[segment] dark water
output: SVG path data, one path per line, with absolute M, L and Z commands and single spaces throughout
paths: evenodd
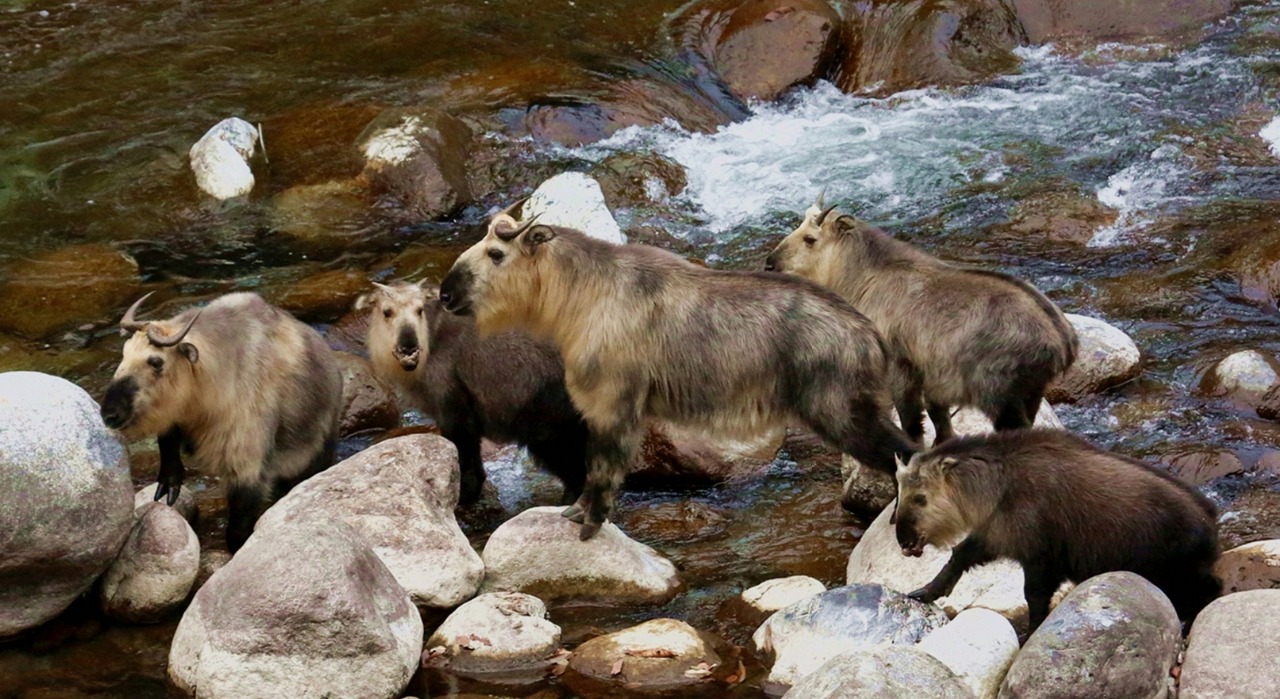
M 1277 536 L 1277 477 L 1260 466 L 1280 453 L 1280 429 L 1244 407 L 1200 393 L 1200 378 L 1217 359 L 1242 348 L 1280 352 L 1280 318 L 1273 303 L 1242 286 L 1243 271 L 1280 260 L 1280 161 L 1257 134 L 1280 110 L 1280 2 L 1248 3 L 1191 46 L 1106 47 L 1077 56 L 1029 48 L 1020 72 L 971 89 L 914 91 L 883 99 L 854 98 L 819 84 L 713 134 L 692 134 L 671 126 L 631 130 L 591 147 L 572 149 L 519 142 L 502 130 L 528 102 L 587 99 L 627 76 L 669 72 L 672 58 L 661 27 L 675 0 L 543 2 L 183 2 L 0 3 L 0 283 L 24 261 L 74 245 L 104 244 L 130 253 L 139 264 L 139 287 L 158 288 L 173 305 L 233 289 L 280 290 L 323 272 L 349 272 L 357 288 L 365 275 L 438 274 L 477 233 L 488 206 L 513 197 L 551 171 L 589 168 L 612 153 L 653 152 L 683 164 L 690 183 L 683 195 L 615 213 L 625 226 L 655 224 L 685 242 L 688 253 L 726 267 L 752 267 L 817 193 L 949 259 L 993 265 L 1032 279 L 1067 310 L 1103 317 L 1127 331 L 1144 351 L 1144 375 L 1134 383 L 1057 410 L 1068 426 L 1121 451 L 1155 459 L 1192 448 L 1237 455 L 1247 473 L 1207 484 L 1223 508 L 1227 543 Z M 839 512 L 835 460 L 808 453 L 780 460 L 763 480 L 693 491 L 630 493 L 623 499 L 619 525 L 680 564 L 690 590 L 663 608 L 552 610 L 571 639 L 657 616 L 675 616 L 741 644 L 749 631 L 719 616 L 720 604 L 745 587 L 771 577 L 804 573 L 838 585 L 860 526 Z M 386 106 L 431 105 L 465 117 L 506 160 L 496 188 L 450 221 L 423 223 L 378 206 L 338 220 L 321 241 L 282 236 L 274 198 L 291 186 L 351 178 L 360 171 L 353 144 L 364 124 Z M 154 627 L 116 627 L 95 617 L 86 603 L 32 637 L 0 647 L 0 697 L 162 697 L 168 643 L 177 620 Z M 68 377 L 96 395 L 109 377 L 121 345 L 110 327 L 125 301 L 35 340 L 0 331 L 0 369 L 32 368 Z M 271 162 L 255 164 L 259 186 L 246 201 L 215 205 L 199 197 L 187 169 L 185 151 L 210 125 L 233 114 L 264 125 Z M 1118 212 L 1115 221 L 1096 225 L 1088 245 L 1055 241 L 1010 227 L 1018 202 L 1050 191 L 1104 204 Z M 554 490 L 510 457 L 490 465 L 501 494 L 462 519 L 478 548 L 498 523 L 528 504 L 555 500 Z M 198 479 L 202 544 L 220 547 L 224 522 L 219 484 Z M 154 447 L 135 445 L 135 480 L 140 487 L 154 480 Z M 341 303 L 307 317 L 328 332 L 341 315 Z M 433 687 L 424 675 L 410 689 L 421 696 Z M 0 306 L 0 317 L 32 310 Z M 739 695 L 754 696 L 754 674 Z

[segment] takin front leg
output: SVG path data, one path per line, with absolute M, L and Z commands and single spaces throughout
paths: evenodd
M 922 395 L 923 379 L 911 365 L 904 361 L 898 361 L 894 365 L 890 375 L 891 388 L 894 398 L 894 404 L 903 430 L 912 441 L 920 443 L 924 435 L 923 416 L 925 406 Z
M 935 435 L 933 446 L 936 446 L 945 442 L 954 436 L 954 433 L 951 422 L 951 410 L 950 406 L 944 405 L 940 405 L 929 402 L 927 406 L 928 415 L 935 428 Z
M 160 455 L 160 465 L 154 501 L 158 501 L 167 496 L 166 504 L 172 506 L 176 503 L 185 478 L 185 469 L 181 456 L 181 450 L 186 437 L 178 427 L 174 427 L 157 438 Z
M 1028 605 L 1028 636 L 1032 633 L 1044 622 L 1049 612 L 1049 607 L 1052 597 L 1065 578 L 1055 572 L 1049 567 L 1042 565 L 1023 563 L 1024 579 L 1024 595 Z
M 240 549 L 252 534 L 257 520 L 269 505 L 265 485 L 259 482 L 249 483 L 229 483 L 227 492 L 228 516 L 226 539 L 229 552 L 234 553 Z
M 460 422 L 450 422 L 441 425 L 441 434 L 456 446 L 460 469 L 460 484 L 459 505 L 471 505 L 480 499 L 486 476 L 481 455 L 481 431 L 472 425 Z
M 587 442 L 587 459 L 588 469 L 584 491 L 577 501 L 563 512 L 564 517 L 581 524 L 580 539 L 584 541 L 594 536 L 612 513 L 616 494 L 624 479 L 629 465 L 638 448 L 641 436 L 635 429 L 615 428 L 607 431 L 592 431 Z
M 950 594 L 962 575 L 971 568 L 992 561 L 995 557 L 989 553 L 981 539 L 970 536 L 954 548 L 950 558 L 934 579 L 921 588 L 909 593 L 909 597 L 927 603 L 932 602 L 939 598 Z

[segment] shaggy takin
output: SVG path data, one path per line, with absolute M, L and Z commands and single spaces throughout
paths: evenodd
M 161 458 L 156 499 L 167 496 L 169 504 L 175 502 L 185 476 L 184 453 L 200 468 L 220 476 L 226 488 L 229 514 L 226 537 L 229 550 L 236 551 L 250 535 L 261 512 L 295 484 L 328 467 L 333 461 L 341 410 L 341 373 L 328 345 L 317 332 L 249 292 L 222 296 L 202 308 L 189 309 L 169 320 L 137 321 L 134 316 L 146 296 L 134 303 L 119 324 L 124 332 L 133 334 L 124 345 L 123 358 L 103 399 L 101 410 L 105 424 L 133 440 L 157 435 Z
M 573 502 L 581 495 L 586 469 L 587 428 L 565 389 L 563 364 L 555 347 L 520 333 L 506 332 L 479 338 L 473 320 L 449 314 L 440 307 L 437 290 L 429 285 L 399 282 L 387 285 L 375 284 L 376 290 L 360 298 L 355 308 L 370 310 L 367 347 L 375 374 L 389 381 L 439 425 L 442 435 L 457 446 L 461 475 L 461 504 L 477 501 L 486 478 L 480 453 L 481 437 L 524 445 L 537 463 L 564 482 L 565 505 Z
M 1172 476 L 1136 460 L 1105 452 L 1064 431 L 1033 429 L 954 439 L 935 449 L 915 456 L 897 471 L 896 537 L 905 555 L 920 556 L 924 545 L 954 545 L 949 561 L 932 581 L 910 595 L 926 603 L 948 594 L 965 571 L 1001 557 L 1017 561 L 1024 571 L 1030 626 L 1033 631 L 1047 616 L 1051 597 L 1064 580 L 1076 582 L 1110 571 L 1128 571 L 1141 575 L 1165 592 L 1182 619 L 1187 622 L 1219 594 L 1221 583 L 1211 572 L 1218 553 L 1215 507 L 1206 497 Z
M 442 283 L 440 297 L 447 310 L 474 315 L 482 334 L 518 327 L 555 343 L 565 361 L 567 391 L 590 427 L 585 493 L 564 514 L 582 525 L 581 536 L 589 539 L 609 516 L 615 495 L 650 419 L 666 420 L 729 436 L 749 436 L 794 419 L 812 428 L 820 437 L 868 465 L 892 473 L 895 454 L 908 456 L 915 448 L 889 418 L 884 347 L 869 321 L 834 294 L 800 278 L 768 273 L 716 271 L 697 266 L 667 252 L 643 245 L 613 245 L 574 230 L 508 219 L 496 221 L 485 238 L 460 256 Z
M 821 196 L 799 227 L 785 238 L 768 257 L 765 269 L 793 273 L 830 288 L 867 316 L 883 336 L 890 354 L 891 391 L 906 434 L 919 441 L 923 434 L 923 410 L 935 425 L 938 444 L 951 437 L 950 408 L 974 405 L 990 418 L 998 431 L 1032 426 L 1047 385 L 1073 363 L 1077 352 L 1076 333 L 1058 308 L 1030 284 L 1005 274 L 946 263 L 848 215 L 832 215 L 834 207 L 822 208 Z

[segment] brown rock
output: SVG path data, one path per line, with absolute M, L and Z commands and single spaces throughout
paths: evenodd
M 687 176 L 682 166 L 670 159 L 655 153 L 633 153 L 626 152 L 613 155 L 600 162 L 590 174 L 598 182 L 608 207 L 612 210 L 653 204 L 681 193 L 687 185 Z
M 269 117 L 261 124 L 270 162 L 272 181 L 288 185 L 321 183 L 327 180 L 353 177 L 362 169 L 363 161 L 351 147 L 361 132 L 384 108 L 369 104 L 342 104 L 321 103 L 303 105 Z
M 352 243 L 352 234 L 364 227 L 371 219 L 371 198 L 363 183 L 357 180 L 341 180 L 321 183 L 295 186 L 275 196 L 272 203 L 271 221 L 272 229 L 304 244 L 313 257 L 333 256 L 345 249 Z
M 1098 229 L 1114 224 L 1118 213 L 1094 199 L 1075 192 L 1056 191 L 1037 194 L 1021 200 L 1010 213 L 1009 232 L 1020 235 L 1041 237 L 1049 240 L 1082 244 L 1088 243 Z
M 1199 486 L 1221 477 L 1242 473 L 1244 469 L 1242 462 L 1233 452 L 1222 450 L 1184 450 L 1167 455 L 1161 460 L 1177 475 L 1183 480 L 1192 485 Z
M 759 476 L 767 470 L 783 443 L 785 432 L 780 429 L 761 435 L 751 441 L 740 441 L 710 437 L 669 424 L 650 426 L 642 445 L 640 458 L 628 476 L 627 482 L 632 487 L 642 487 L 650 484 L 664 488 L 682 484 L 702 485 Z
M 397 200 L 407 213 L 423 219 L 435 219 L 455 211 L 473 200 L 467 176 L 467 163 L 472 145 L 471 129 L 459 119 L 443 112 L 426 108 L 387 110 L 369 125 L 358 140 L 367 160 L 363 174 L 371 183 L 375 191 Z
M 0 286 L 0 328 L 33 339 L 39 339 L 86 322 L 103 322 L 138 295 L 141 285 L 137 264 L 132 258 L 109 246 L 97 244 L 86 244 L 64 248 L 18 261 L 3 272 L 4 281 Z
M 1230 0 L 1012 0 L 1012 5 L 1028 40 L 1035 44 L 1070 38 L 1105 40 L 1166 35 L 1197 28 L 1228 13 L 1233 5 Z
M 400 411 L 394 390 L 375 376 L 367 359 L 345 352 L 338 352 L 336 356 L 342 372 L 343 384 L 343 407 L 340 434 L 344 436 L 371 429 L 390 429 L 400 426 Z
M 737 650 L 718 637 L 698 630 L 681 621 L 670 619 L 655 619 L 634 627 L 591 639 L 577 647 L 561 680 L 579 696 L 613 696 L 621 689 L 629 696 L 682 698 L 725 695 L 725 678 L 738 671 Z
M 1224 594 L 1256 589 L 1280 589 L 1280 540 L 1274 539 L 1249 543 L 1223 552 L 1214 566 L 1214 572 L 1222 581 Z
M 1267 419 L 1276 420 L 1280 419 L 1280 383 L 1269 389 L 1261 398 L 1256 408 L 1257 413 L 1262 417 Z
M 283 288 L 263 289 L 263 295 L 268 301 L 307 322 L 318 322 L 331 321 L 341 316 L 350 309 L 356 298 L 370 287 L 366 274 L 358 270 L 338 269 L 323 271 L 306 277 Z
M 729 520 L 722 511 L 704 503 L 681 498 L 675 501 L 654 504 L 641 508 L 633 508 L 620 514 L 622 525 L 638 539 L 654 542 L 674 542 L 703 540 L 724 532 L 729 524 Z

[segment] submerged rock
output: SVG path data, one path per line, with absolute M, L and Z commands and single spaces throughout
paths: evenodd
M 696 629 L 684 622 L 671 619 L 655 619 L 627 629 L 594 638 L 580 645 L 575 651 L 562 678 L 564 684 L 580 696 L 643 696 L 682 697 L 723 696 L 725 679 L 740 672 L 740 666 L 732 649 L 721 639 Z
M 448 214 L 471 202 L 472 196 L 467 176 L 467 165 L 472 145 L 472 132 L 466 124 L 451 115 L 429 108 L 387 110 L 371 123 L 359 139 L 366 161 L 363 175 L 379 193 L 390 195 L 410 214 L 420 219 L 434 219 Z
M 897 645 L 887 645 L 842 653 L 831 658 L 798 683 L 785 694 L 786 699 L 943 699 L 972 699 L 972 693 L 940 660 L 916 647 Z
M 540 184 L 521 209 L 521 221 L 537 215 L 540 223 L 573 229 L 604 241 L 619 244 L 626 242 L 619 226 L 607 207 L 601 187 L 593 178 L 581 173 L 567 172 L 555 176 Z
M 780 695 L 837 654 L 884 644 L 915 644 L 928 633 L 943 626 L 948 618 L 937 606 L 924 604 L 877 584 L 856 584 L 830 590 L 798 602 L 772 615 L 753 635 L 752 642 L 761 653 L 774 659 L 764 690 L 773 695 Z
M 1222 553 L 1214 567 L 1214 572 L 1222 581 L 1224 594 L 1257 589 L 1271 589 L 1280 588 L 1280 540 L 1274 539 L 1245 544 Z
M 243 548 L 199 590 L 176 629 L 169 655 L 168 678 L 183 694 L 208 699 L 273 699 L 277 697 L 320 697 L 362 699 L 391 699 L 400 696 L 418 666 L 423 642 L 422 620 L 404 590 L 360 536 L 342 521 L 321 517 L 294 519 L 252 535 Z
M 972 693 L 976 699 L 995 699 L 1005 676 L 1020 648 L 1017 635 L 1009 621 L 994 611 L 981 608 L 970 608 L 957 615 L 950 623 L 926 636 L 916 648 L 929 654 L 941 661 Z
M 548 620 L 545 604 L 535 597 L 520 593 L 504 592 L 481 595 L 463 604 L 446 619 L 427 641 L 430 666 L 445 668 L 451 672 L 472 676 L 489 676 L 498 675 L 540 679 L 548 668 L 548 659 L 560 649 L 561 628 Z
M 1181 624 L 1172 605 L 1160 590 L 1140 576 L 1127 572 L 1112 572 L 1086 580 L 1069 593 L 1028 640 L 1009 669 L 999 697 L 1023 699 L 1125 699 L 1168 696 L 1173 689 L 1171 673 L 1182 646 Z
M 827 591 L 825 587 L 820 581 L 808 576 L 798 575 L 782 578 L 768 580 L 744 591 L 740 596 L 743 602 L 759 613 L 767 615 Z
M 289 312 L 305 322 L 330 322 L 340 317 L 348 310 L 359 295 L 369 288 L 368 276 L 364 271 L 347 269 L 332 269 L 318 272 L 292 282 L 286 286 L 262 290 L 263 296 L 269 302 Z
M 1280 590 L 1251 590 L 1224 596 L 1208 605 L 1197 617 L 1191 629 L 1184 661 L 1182 666 L 1179 699 L 1271 699 L 1277 695 L 1276 657 L 1280 657 Z
M 199 512 L 193 492 L 189 487 L 183 487 L 179 492 L 178 498 L 172 507 L 178 514 L 190 524 L 194 524 L 198 520 Z M 134 503 L 135 513 L 142 508 L 156 501 L 155 494 L 158 484 L 154 482 L 138 491 L 134 497 Z
M 34 372 L 0 373 L 0 533 L 0 639 L 39 625 L 62 613 L 112 563 L 133 526 L 133 493 L 126 451 L 116 435 L 102 424 L 97 404 L 82 389 L 63 379 Z
M 1048 387 L 1046 398 L 1052 403 L 1072 402 L 1135 378 L 1140 372 L 1141 355 L 1135 343 L 1121 330 L 1101 320 L 1079 315 L 1067 313 L 1066 317 L 1076 331 L 1079 341 L 1079 350 L 1077 358 L 1071 367 Z
M 776 458 L 785 437 L 785 429 L 779 428 L 768 431 L 750 440 L 736 440 L 705 435 L 693 430 L 670 424 L 651 425 L 641 446 L 641 455 L 628 475 L 627 481 L 630 486 L 656 485 L 661 488 L 668 488 L 678 484 L 703 485 L 761 476 Z
M 1232 451 L 1223 450 L 1188 449 L 1165 455 L 1161 460 L 1180 478 L 1191 485 L 1199 486 L 1222 477 L 1238 474 L 1244 471 L 1243 463 Z
M 1280 366 L 1274 358 L 1254 350 L 1244 350 L 1229 355 L 1216 364 L 1212 370 L 1205 376 L 1200 389 L 1208 395 L 1225 397 L 1255 409 L 1259 407 L 1268 391 L 1280 383 L 1280 374 L 1276 370 Z
M 451 608 L 474 596 L 484 576 L 484 565 L 462 532 L 453 513 L 459 494 L 459 470 L 454 445 L 440 436 L 427 434 L 413 434 L 381 442 L 300 483 L 265 513 L 257 523 L 255 532 L 266 533 L 291 520 L 319 513 L 343 519 L 371 547 L 418 607 Z
M 1232 0 L 1144 0 L 1140 2 L 1115 2 L 1111 0 L 1073 0 L 1067 3 L 1056 0 L 1010 0 L 1028 40 L 1034 44 L 1067 39 L 1112 40 L 1168 35 L 1199 27 L 1225 15 L 1232 9 Z
M 39 339 L 86 322 L 99 322 L 130 301 L 141 288 L 138 266 L 133 258 L 109 246 L 96 244 L 86 244 L 68 247 L 22 259 L 6 268 L 0 283 L 0 328 L 33 339 Z
M 160 621 L 184 603 L 196 580 L 200 562 L 200 546 L 195 533 L 185 519 L 175 509 L 153 501 L 137 509 L 138 519 L 120 553 L 103 578 L 101 597 L 104 611 L 112 618 L 134 623 L 152 623 Z
M 607 522 L 596 535 L 586 541 L 579 541 L 580 526 L 561 516 L 562 507 L 535 507 L 521 513 L 499 526 L 489 538 L 482 555 L 486 571 L 483 591 L 522 591 L 548 601 L 567 600 L 624 603 L 664 603 L 674 597 L 682 586 L 674 565 L 652 548 L 629 538 L 611 522 Z
M 605 158 L 592 170 L 591 175 L 599 183 L 606 205 L 611 209 L 649 205 L 665 202 L 683 192 L 687 185 L 687 174 L 680 164 L 664 156 L 654 153 L 637 153 L 621 152 Z
M 190 164 L 198 187 L 207 194 L 219 200 L 224 200 L 248 194 L 255 186 L 255 179 L 248 162 L 253 157 L 260 135 L 257 127 L 242 119 L 232 117 L 220 121 L 207 131 L 189 150 Z
M 401 416 L 395 390 L 377 377 L 366 359 L 346 352 L 337 352 L 336 355 L 343 379 L 343 408 L 339 434 L 345 436 L 371 429 L 391 429 L 400 426 Z

